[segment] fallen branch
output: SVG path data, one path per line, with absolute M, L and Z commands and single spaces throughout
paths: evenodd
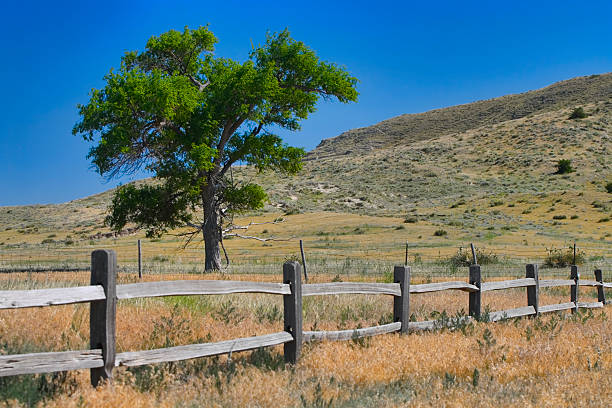
M 224 235 L 224 238 L 230 237 L 234 237 L 246 239 L 252 239 L 257 240 L 262 242 L 273 241 L 288 241 L 293 239 L 296 237 L 284 238 L 262 238 L 260 237 L 243 235 L 235 233 L 230 233 L 232 234 L 228 234 Z
M 252 226 L 261 225 L 274 224 L 278 224 L 284 222 L 284 218 L 278 218 L 273 221 L 263 222 L 250 222 L 249 224 L 241 226 L 240 225 L 230 224 L 227 228 L 223 229 L 223 233 L 225 233 L 236 230 L 247 230 Z

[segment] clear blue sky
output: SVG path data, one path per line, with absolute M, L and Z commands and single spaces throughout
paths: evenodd
M 243 60 L 252 45 L 263 42 L 267 30 L 278 31 L 288 27 L 294 37 L 315 49 L 323 59 L 343 64 L 359 79 L 360 102 L 353 104 L 321 104 L 300 132 L 283 135 L 290 144 L 312 149 L 324 138 L 332 137 L 351 128 L 366 126 L 402 113 L 412 113 L 539 88 L 572 77 L 612 71 L 612 1 L 571 2 L 505 1 L 441 1 L 419 2 L 328 1 L 318 2 L 176 1 L 34 2 L 24 0 L 4 2 L 0 20 L 1 63 L 0 68 L 0 205 L 11 205 L 64 202 L 108 189 L 128 179 L 107 182 L 91 169 L 85 157 L 90 146 L 70 132 L 78 118 L 76 104 L 87 102 L 90 89 L 103 87 L 102 77 L 113 67 L 117 67 L 124 51 L 142 50 L 148 38 L 169 30 L 208 24 L 219 39 L 216 54 Z

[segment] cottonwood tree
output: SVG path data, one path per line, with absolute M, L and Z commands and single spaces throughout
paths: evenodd
M 235 163 L 251 165 L 260 171 L 270 169 L 293 174 L 300 170 L 304 149 L 288 146 L 272 131 L 279 128 L 299 130 L 301 121 L 314 111 L 319 98 L 334 99 L 344 103 L 357 100 L 356 79 L 338 65 L 320 60 L 312 49 L 291 38 L 288 30 L 268 35 L 265 44 L 253 48 L 244 63 L 212 54 L 217 39 L 207 27 L 192 29 L 185 27 L 184 31 L 170 31 L 150 38 L 144 51 L 127 52 L 122 58 L 120 68 L 105 75 L 105 88 L 92 90 L 88 104 L 78 106 L 80 119 L 72 132 L 93 143 L 88 156 L 97 172 L 109 178 L 134 172 L 144 168 L 153 173 L 155 182 L 141 185 L 128 184 L 116 190 L 106 221 L 113 230 L 120 231 L 128 222 L 146 230 L 148 236 L 159 236 L 172 229 L 189 226 L 192 233 L 202 234 L 205 245 L 205 270 L 221 268 L 220 246 L 226 221 L 235 213 L 262 208 L 268 196 L 260 186 L 251 182 L 237 183 L 230 178 L 228 172 Z

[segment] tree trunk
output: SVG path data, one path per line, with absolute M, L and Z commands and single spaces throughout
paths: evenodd
M 205 246 L 205 272 L 221 270 L 220 242 L 221 242 L 220 213 L 215 196 L 214 187 L 209 185 L 204 191 L 202 196 L 204 213 L 204 218 L 203 235 Z

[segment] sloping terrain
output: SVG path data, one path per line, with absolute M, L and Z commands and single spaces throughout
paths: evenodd
M 580 77 L 556 83 L 542 89 L 472 103 L 434 110 L 425 113 L 401 115 L 368 127 L 350 130 L 332 138 L 323 140 L 316 149 L 309 153 L 308 159 L 313 160 L 342 155 L 349 155 L 397 145 L 406 145 L 423 140 L 433 139 L 450 134 L 463 132 L 480 127 L 499 123 L 569 106 L 585 104 L 609 99 L 612 94 L 612 73 Z
M 450 205 L 459 200 L 467 201 L 520 194 L 534 195 L 556 191 L 584 191 L 605 192 L 604 185 L 612 178 L 612 100 L 583 106 L 590 116 L 579 120 L 568 120 L 572 107 L 518 119 L 404 145 L 378 149 L 368 153 L 322 159 L 306 162 L 304 170 L 299 176 L 284 178 L 277 175 L 267 175 L 262 179 L 270 192 L 273 204 L 283 208 L 301 210 L 366 211 L 370 213 L 396 213 L 419 207 Z M 555 174 L 557 162 L 562 159 L 570 160 L 576 171 L 565 175 Z
M 605 186 L 612 181 L 612 93 L 609 89 L 612 77 L 608 74 L 592 78 L 579 78 L 544 89 L 557 89 L 555 104 L 537 113 L 499 122 L 501 116 L 482 120 L 495 122 L 460 131 L 461 121 L 445 134 L 421 139 L 411 134 L 400 144 L 377 136 L 369 136 L 372 142 L 385 146 L 366 152 L 353 152 L 349 155 L 336 155 L 306 160 L 301 174 L 289 177 L 276 173 L 257 174 L 250 168 L 236 168 L 234 178 L 254 180 L 263 185 L 270 198 L 263 212 L 248 215 L 250 219 L 265 220 L 281 212 L 290 216 L 284 225 L 255 227 L 252 232 L 284 237 L 303 237 L 317 243 L 327 255 L 334 248 L 360 252 L 365 242 L 369 248 L 394 248 L 394 257 L 401 256 L 397 243 L 408 240 L 425 248 L 460 245 L 473 239 L 507 249 L 509 245 L 523 249 L 537 247 L 540 252 L 551 244 L 562 245 L 578 240 L 600 254 L 612 252 L 612 195 Z M 102 219 L 114 191 L 110 191 L 62 204 L 0 207 L 0 252 L 10 250 L 22 256 L 24 247 L 31 246 L 36 251 L 49 245 L 94 246 L 111 236 Z M 268 250 L 279 256 L 289 255 L 295 246 L 293 242 L 265 243 L 239 240 L 226 243 L 228 247 L 238 248 L 244 256 L 259 256 Z M 561 99 L 561 90 L 572 82 L 593 84 L 599 78 L 602 89 L 580 94 L 566 91 L 567 99 Z M 575 171 L 565 174 L 555 174 L 560 159 L 569 160 Z M 473 110 L 482 114 L 486 101 L 447 109 Z M 588 116 L 582 119 L 568 119 L 577 106 L 583 107 Z M 603 100 L 576 105 L 590 95 Z M 169 247 L 178 248 L 177 238 L 163 241 Z M 126 237 L 126 246 L 134 239 Z

